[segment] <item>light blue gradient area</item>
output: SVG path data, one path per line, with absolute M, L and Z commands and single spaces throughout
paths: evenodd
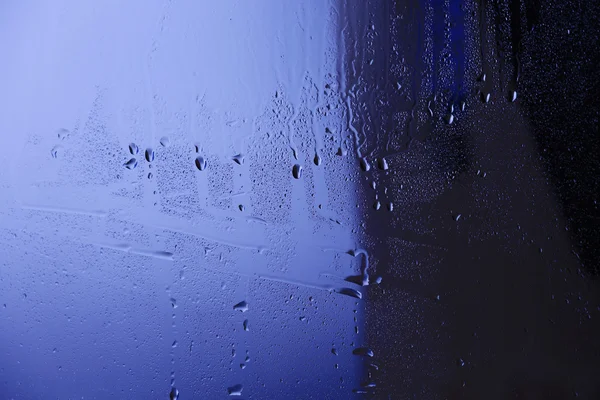
M 180 391 L 180 399 L 227 399 L 227 388 L 241 383 L 243 399 L 279 398 L 348 399 L 360 381 L 363 361 L 351 352 L 362 344 L 363 301 L 336 293 L 346 275 L 356 274 L 360 260 L 346 253 L 357 247 L 356 187 L 343 179 L 350 167 L 349 158 L 333 156 L 337 146 L 324 139 L 325 127 L 338 134 L 346 129 L 347 118 L 338 112 L 322 113 L 323 107 L 340 99 L 322 91 L 327 83 L 333 93 L 339 85 L 338 66 L 339 15 L 335 1 L 60 1 L 10 2 L 0 4 L 0 110 L 0 167 L 0 399 L 167 399 L 172 384 Z M 301 180 L 291 177 L 293 164 L 304 165 Z M 208 167 L 199 172 L 193 160 L 202 155 Z M 233 309 L 242 300 L 249 304 L 246 313 Z M 154 150 L 154 162 L 145 161 L 144 151 Z M 130 158 L 136 158 L 136 168 L 123 167 Z M 130 155 L 129 144 L 135 143 L 140 152 Z M 320 167 L 313 164 L 315 153 L 323 159 Z M 232 161 L 239 153 L 244 162 Z

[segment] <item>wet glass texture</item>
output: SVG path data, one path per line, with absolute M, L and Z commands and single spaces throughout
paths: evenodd
M 491 0 L 322 0 L 286 1 L 270 0 L 8 1 L 0 3 L 0 362 L 0 399 L 47 399 L 558 399 L 599 398 L 600 338 L 599 122 L 598 33 L 600 6 L 591 1 Z

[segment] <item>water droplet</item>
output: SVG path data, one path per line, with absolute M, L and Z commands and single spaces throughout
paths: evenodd
M 173 387 L 170 392 L 169 398 L 171 399 L 169 400 L 177 400 L 179 397 L 179 391 L 177 389 Z
M 155 161 L 154 160 L 154 152 L 152 148 L 147 148 L 145 151 L 145 159 L 149 162 Z
M 455 118 L 453 114 L 447 114 L 444 118 L 445 122 L 449 125 L 451 125 L 454 121 Z
M 232 157 L 233 160 L 236 164 L 241 165 L 244 163 L 244 159 L 243 155 L 239 154 L 236 155 Z
M 249 323 L 247 318 L 243 323 L 243 327 L 244 331 L 249 331 Z
M 246 368 L 246 364 L 244 363 L 240 363 L 240 367 L 241 369 L 245 369 Z
M 457 214 L 454 218 L 455 221 L 459 221 L 460 217 L 461 219 L 461 214 Z
M 241 212 L 243 212 L 245 209 L 244 205 L 240 204 L 238 207 Z
M 67 129 L 63 128 L 60 128 L 57 133 L 57 137 L 61 140 L 62 140 L 66 139 L 69 135 L 69 131 Z
M 153 175 L 150 171 L 147 176 L 149 178 L 147 179 L 152 179 Z
M 373 205 L 373 207 L 375 210 L 379 210 L 381 208 L 381 204 L 380 201 L 377 200 Z
M 293 166 L 292 173 L 294 178 L 296 179 L 300 179 L 302 175 L 302 166 L 298 165 L 300 164 L 296 164 Z
M 138 146 L 134 143 L 130 143 L 129 146 L 129 150 L 130 154 L 134 155 L 138 154 L 139 150 Z
M 51 150 L 51 154 L 52 158 L 57 158 L 59 154 L 62 150 L 62 146 L 58 145 L 56 146 L 54 146 Z
M 513 91 L 511 91 L 510 97 L 510 101 L 512 102 L 516 101 L 517 97 L 517 93 L 514 89 Z
M 172 298 L 170 298 L 170 301 L 173 309 L 177 308 L 178 306 L 176 302 L 176 299 Z
M 127 169 L 131 170 L 135 168 L 136 168 L 137 164 L 138 164 L 136 159 L 135 158 L 131 158 L 130 160 L 123 164 Z
M 207 166 L 207 162 L 202 156 L 198 156 L 195 160 L 195 164 L 198 170 L 203 171 Z
M 347 154 L 346 150 L 341 147 L 339 147 L 336 153 L 336 155 L 341 156 L 345 156 Z
M 386 159 L 382 157 L 383 158 L 379 158 L 377 162 L 378 164 L 378 168 L 381 170 L 387 170 L 389 167 Z
M 370 165 L 366 159 L 364 157 L 360 159 L 360 167 L 362 171 L 367 172 L 371 169 Z
M 482 93 L 482 99 L 484 102 L 485 103 L 489 103 L 491 94 L 489 93 Z
M 370 357 L 373 357 L 374 355 L 373 351 L 369 348 L 365 347 L 354 348 L 353 353 L 354 355 Z
M 359 299 L 362 299 L 362 293 L 355 289 L 351 288 L 340 288 L 336 290 L 337 293 L 345 295 Z
M 242 301 L 233 306 L 233 309 L 239 311 L 244 312 L 248 311 L 248 304 L 246 301 Z
M 457 365 L 461 367 L 464 367 L 465 363 L 463 359 L 461 358 L 460 357 L 457 361 Z
M 195 144 L 194 147 L 196 153 L 200 153 L 199 152 L 200 149 L 198 144 Z
M 227 388 L 227 391 L 230 396 L 241 396 L 243 388 L 244 387 L 240 384 L 237 384 Z
M 460 106 L 461 111 L 465 111 L 466 107 L 466 103 L 465 101 L 461 101 Z
M 389 212 L 393 211 L 394 207 L 392 202 L 391 202 L 389 203 L 388 203 L 387 207 L 388 211 L 391 211 Z
M 168 137 L 164 136 L 160 138 L 160 144 L 164 147 L 169 147 L 170 143 L 170 141 Z
M 317 154 L 315 154 L 313 161 L 316 166 L 320 166 L 321 162 L 322 162 L 321 157 Z
M 178 343 L 176 339 L 174 342 L 173 340 L 172 347 L 173 348 L 177 347 Z
M 300 318 L 299 316 L 299 320 L 303 322 L 306 321 L 307 318 L 305 316 L 301 316 Z
M 487 77 L 485 73 L 483 73 L 480 77 L 480 81 L 485 82 Z
M 338 352 L 336 348 L 332 348 L 331 351 L 332 354 L 337 356 L 338 354 Z

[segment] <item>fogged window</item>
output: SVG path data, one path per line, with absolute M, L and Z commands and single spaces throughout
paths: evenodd
M 28 4 L 11 0 L 0 5 L 0 133 L 3 145 L 0 158 L 0 399 L 370 399 L 595 398 L 600 392 L 594 373 L 599 366 L 598 228 L 598 128 L 597 23 L 600 9 L 594 3 L 520 0 L 440 1 L 271 0 L 79 2 L 59 0 Z

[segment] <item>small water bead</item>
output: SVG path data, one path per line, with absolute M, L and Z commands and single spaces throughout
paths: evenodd
M 370 165 L 366 158 L 364 158 L 364 157 L 360 159 L 360 167 L 362 171 L 367 172 L 371 169 Z
M 139 151 L 139 150 L 138 146 L 134 143 L 130 143 L 128 147 L 129 147 L 129 150 L 130 154 L 135 155 L 137 155 Z
M 244 312 L 248 311 L 249 307 L 247 302 L 246 301 L 242 301 L 233 306 L 233 308 L 234 310 Z
M 197 169 L 201 171 L 205 170 L 207 166 L 207 162 L 202 156 L 198 156 L 195 160 L 195 164 Z
M 244 159 L 243 155 L 239 154 L 236 155 L 232 157 L 234 158 L 232 158 L 235 163 L 239 165 L 243 165 L 244 161 Z
M 313 161 L 316 166 L 320 166 L 322 161 L 320 156 L 317 154 L 315 154 Z
M 64 128 L 60 128 L 57 133 L 57 137 L 61 140 L 65 140 L 69 135 L 69 130 L 68 130 Z
M 373 357 L 374 357 L 374 353 L 373 352 L 370 348 L 366 347 L 358 347 L 360 348 L 356 348 L 353 350 L 353 354 L 358 356 Z
M 227 391 L 230 396 L 241 396 L 243 388 L 244 387 L 240 384 L 237 384 L 227 388 Z
M 58 158 L 59 154 L 62 150 L 62 146 L 58 145 L 56 146 L 54 146 L 51 150 L 51 154 L 52 158 Z
M 145 159 L 149 162 L 155 161 L 154 160 L 155 156 L 154 151 L 152 148 L 147 148 L 145 151 Z

